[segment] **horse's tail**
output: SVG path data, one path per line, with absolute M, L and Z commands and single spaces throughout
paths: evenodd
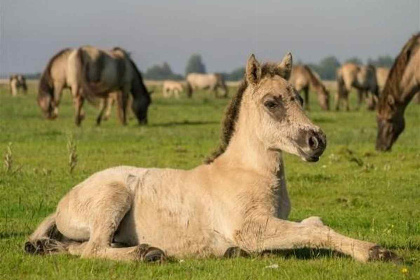
M 29 237 L 27 242 L 25 243 L 24 248 L 25 252 L 32 254 L 43 254 L 66 251 L 69 244 L 70 243 L 68 239 L 66 240 L 62 234 L 57 230 L 56 223 L 56 213 L 50 215 L 41 222 L 37 228 Z
M 191 84 L 187 79 L 186 84 L 186 93 L 188 98 L 191 98 L 193 93 L 193 89 Z

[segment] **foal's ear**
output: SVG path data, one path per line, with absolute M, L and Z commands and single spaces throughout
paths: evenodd
M 280 68 L 282 75 L 283 78 L 287 80 L 289 79 L 291 74 L 293 63 L 292 55 L 289 51 L 284 57 L 281 62 L 278 66 Z
M 131 174 L 129 174 L 126 179 L 125 184 L 126 182 L 126 187 L 127 185 L 130 189 L 134 189 L 139 183 L 139 177 Z
M 247 62 L 246 73 L 246 78 L 248 83 L 254 85 L 258 84 L 261 78 L 261 67 L 259 63 L 256 59 L 253 53 L 249 58 Z

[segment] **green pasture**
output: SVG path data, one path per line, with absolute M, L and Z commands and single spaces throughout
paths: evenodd
M 65 97 L 61 105 L 59 118 L 53 121 L 44 120 L 36 103 L 35 86 L 30 86 L 29 94 L 13 98 L 8 93 L 7 86 L 0 87 L 0 151 L 2 158 L 0 169 L 0 279 L 298 279 L 420 279 L 420 106 L 412 103 L 406 110 L 406 129 L 390 153 L 379 153 L 374 150 L 376 131 L 375 113 L 364 109 L 348 112 L 321 112 L 312 94 L 310 118 L 326 132 L 329 144 L 319 163 L 307 163 L 294 156 L 285 155 L 286 174 L 292 205 L 291 220 L 300 220 L 313 215 L 322 217 L 324 222 L 339 232 L 353 237 L 375 242 L 393 250 L 406 259 L 403 265 L 376 262 L 363 265 L 349 258 L 322 251 L 297 250 L 288 255 L 272 255 L 248 258 L 195 260 L 187 259 L 158 265 L 100 260 L 88 260 L 66 255 L 38 256 L 27 255 L 22 251 L 25 238 L 47 214 L 53 212 L 59 199 L 76 184 L 94 172 L 117 165 L 131 165 L 145 167 L 168 167 L 188 169 L 198 165 L 218 144 L 220 123 L 227 100 L 214 98 L 212 94 L 200 92 L 191 99 L 163 99 L 159 91 L 153 95 L 153 102 L 149 111 L 149 126 L 138 126 L 133 118 L 126 127 L 121 126 L 116 119 L 114 110 L 112 118 L 97 128 L 95 124 L 97 109 L 86 103 L 86 118 L 81 127 L 75 127 L 73 120 L 73 108 L 69 93 L 65 93 Z M 77 163 L 73 172 L 69 173 L 69 155 L 67 145 L 72 138 L 77 148 Z M 4 163 L 5 155 L 11 165 L 8 172 Z M 355 92 L 352 96 L 353 109 L 355 103 Z M 231 88 L 231 96 L 235 89 Z

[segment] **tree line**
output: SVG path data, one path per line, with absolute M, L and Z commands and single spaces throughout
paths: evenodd
M 307 65 L 317 72 L 323 80 L 334 80 L 336 77 L 336 71 L 341 65 L 340 61 L 334 56 L 327 56 L 319 61 L 319 63 L 309 63 Z M 155 65 L 147 69 L 144 73 L 144 78 L 154 80 L 163 80 L 168 79 L 181 80 L 185 78 L 182 75 L 174 73 L 168 63 L 165 62 L 160 65 Z M 185 72 L 185 76 L 191 73 L 206 73 L 206 67 L 200 54 L 193 54 L 187 61 Z M 394 61 L 394 58 L 388 55 L 378 56 L 376 59 L 370 58 L 366 61 L 366 64 L 371 64 L 377 67 L 386 67 L 391 68 Z M 221 72 L 226 81 L 237 81 L 243 78 L 245 71 L 245 67 L 239 67 L 230 72 Z M 361 64 L 365 64 L 359 57 L 352 57 L 344 61 L 344 63 L 351 62 L 361 65 Z M 298 64 L 302 64 L 302 62 L 298 62 Z
M 146 71 L 142 72 L 144 78 L 150 80 L 183 80 L 185 76 L 191 73 L 206 73 L 206 67 L 200 54 L 192 54 L 188 60 L 186 66 L 184 76 L 178 73 L 174 73 L 170 66 L 167 62 L 149 67 Z M 336 71 L 341 65 L 340 61 L 334 56 L 327 56 L 319 61 L 319 63 L 309 63 L 307 65 L 317 72 L 323 80 L 334 80 L 336 77 Z M 375 59 L 370 58 L 367 60 L 367 64 L 371 64 L 377 67 L 386 67 L 390 68 L 394 62 L 394 58 L 388 55 L 379 56 Z M 239 67 L 230 72 L 225 72 L 219 73 L 228 81 L 237 81 L 243 78 L 245 71 L 245 67 Z M 358 64 L 364 64 L 360 58 L 356 57 L 352 57 L 344 61 L 345 63 L 350 62 Z M 28 79 L 40 77 L 41 73 L 34 73 L 25 75 Z M 302 62 L 298 62 L 298 64 L 302 64 Z

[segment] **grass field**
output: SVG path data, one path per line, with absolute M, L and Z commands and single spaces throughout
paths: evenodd
M 321 112 L 312 95 L 311 119 L 327 133 L 328 149 L 317 164 L 305 163 L 296 157 L 287 155 L 285 161 L 288 186 L 292 202 L 291 220 L 300 220 L 313 215 L 321 216 L 326 224 L 342 233 L 353 237 L 376 242 L 393 250 L 405 258 L 406 264 L 377 263 L 360 264 L 347 257 L 339 257 L 327 252 L 298 250 L 288 256 L 271 256 L 231 259 L 186 260 L 159 265 L 151 265 L 100 260 L 85 260 L 66 255 L 32 256 L 22 252 L 25 238 L 47 214 L 53 212 L 59 199 L 76 184 L 98 170 L 122 164 L 146 167 L 169 167 L 187 169 L 198 165 L 217 145 L 222 115 L 227 102 L 201 92 L 192 99 L 164 100 L 159 93 L 153 96 L 153 103 L 149 111 L 149 126 L 138 127 L 133 119 L 127 127 L 121 127 L 114 116 L 100 127 L 93 125 L 97 110 L 87 104 L 87 118 L 80 129 L 74 126 L 71 101 L 67 93 L 60 109 L 60 117 L 54 121 L 43 120 L 35 101 L 35 88 L 31 85 L 29 95 L 12 98 L 5 87 L 0 88 L 0 152 L 5 155 L 9 141 L 12 143 L 12 171 L 8 172 L 1 166 L 0 181 L 0 279 L 251 279 L 420 279 L 420 106 L 411 103 L 406 112 L 406 129 L 390 153 L 379 153 L 374 150 L 376 131 L 375 113 L 364 110 L 347 112 Z M 67 143 L 72 136 L 77 146 L 78 162 L 73 174 L 69 173 Z

